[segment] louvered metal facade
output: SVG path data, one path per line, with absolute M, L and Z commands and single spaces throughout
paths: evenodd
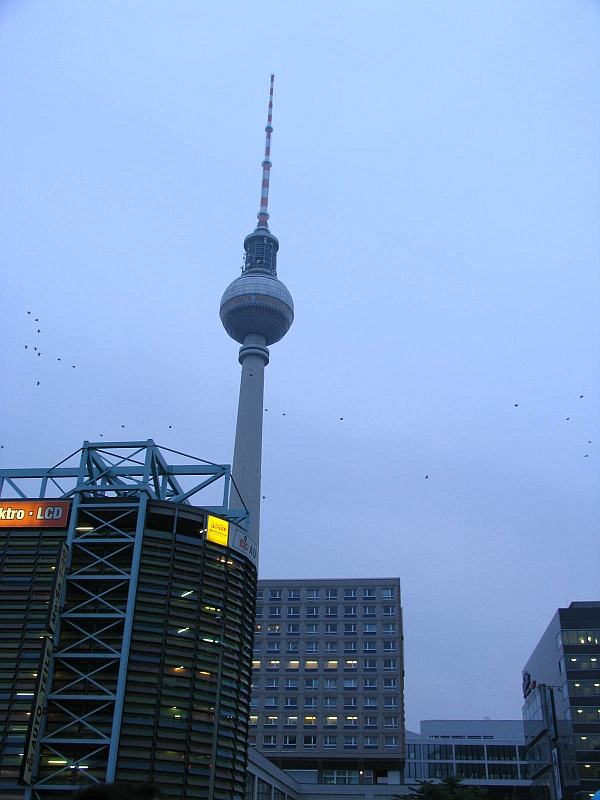
M 0 710 L 5 724 L 0 749 L 0 797 L 45 799 L 94 781 L 155 781 L 168 796 L 231 799 L 244 797 L 256 581 L 256 554 L 240 519 L 228 520 L 229 467 L 188 459 L 186 464 L 168 465 L 162 452 L 150 442 L 83 446 L 77 467 L 63 466 L 45 471 L 25 470 L 0 472 L 2 503 L 9 494 L 16 509 L 28 495 L 20 484 L 38 479 L 40 497 L 52 496 L 71 501 L 70 514 L 61 527 L 18 528 L 1 519 L 0 626 Z M 55 630 L 47 623 L 53 599 L 57 552 L 64 540 L 68 546 L 66 573 Z M 53 642 L 44 704 L 37 728 L 32 721 L 40 704 L 40 654 L 50 652 L 46 640 Z M 189 499 L 222 481 L 222 503 L 210 506 L 192 506 Z M 29 756 L 30 777 L 25 767 Z

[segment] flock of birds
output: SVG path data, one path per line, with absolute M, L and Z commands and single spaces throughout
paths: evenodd
M 41 340 L 38 340 L 38 345 L 24 344 L 25 349 L 36 355 L 38 358 L 42 356 L 42 352 L 39 346 Z M 34 317 L 33 320 L 35 327 L 35 337 L 39 336 L 42 332 L 41 328 L 37 327 L 40 322 L 40 318 Z M 56 362 L 63 362 L 62 357 L 56 357 Z M 40 387 L 41 381 L 36 379 L 36 385 Z M 578 396 L 580 400 L 584 400 L 584 395 L 582 394 Z M 32 318 L 32 312 L 28 310 L 27 315 Z M 339 417 L 339 421 L 344 421 L 344 416 Z M 583 458 L 588 458 L 590 453 L 586 453 Z M 567 423 L 571 419 L 569 415 L 566 419 Z M 121 423 L 121 429 L 125 429 L 125 425 Z M 429 474 L 425 474 L 425 479 L 429 479 Z M 519 404 L 515 402 L 514 407 L 518 408 Z M 76 365 L 72 364 L 72 369 L 76 369 Z M 282 416 L 286 417 L 286 412 L 282 412 Z M 172 430 L 172 425 L 168 425 L 168 429 Z M 104 438 L 104 434 L 99 434 L 100 438 Z M 4 449 L 4 445 L 0 445 L 0 449 Z M 263 410 L 268 413 L 268 407 Z M 591 444 L 591 440 L 588 440 L 588 444 Z M 266 499 L 266 496 L 262 496 L 262 499 Z
M 26 344 L 24 344 L 25 350 L 29 350 L 35 354 L 39 357 L 43 356 L 41 350 L 38 346 Z M 43 332 L 38 327 L 35 335 L 37 336 Z M 34 318 L 34 323 L 38 323 L 40 322 L 39 318 Z M 36 380 L 37 386 L 41 386 L 41 380 Z M 62 362 L 62 357 L 57 357 L 57 362 Z M 32 316 L 31 311 L 27 311 L 27 315 Z M 75 369 L 75 365 L 72 365 L 72 368 Z M 38 342 L 39 345 L 39 339 Z

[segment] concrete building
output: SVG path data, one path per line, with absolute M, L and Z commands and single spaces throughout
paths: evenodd
M 559 608 L 536 646 L 523 671 L 524 718 L 526 743 L 535 800 L 558 800 L 567 799 L 588 800 L 600 787 L 600 601 L 572 602 L 568 608 Z
M 274 763 L 302 783 L 329 784 L 375 784 L 382 780 L 399 785 L 404 762 L 404 720 L 402 622 L 399 578 L 352 580 L 260 580 L 258 584 L 250 720 L 250 744 Z

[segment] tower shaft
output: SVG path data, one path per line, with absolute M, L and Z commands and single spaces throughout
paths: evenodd
M 261 488 L 262 433 L 263 421 L 264 372 L 269 360 L 269 351 L 265 344 L 265 338 L 257 334 L 250 334 L 245 337 L 244 345 L 240 348 L 239 357 L 242 369 L 232 472 L 234 482 L 231 488 L 229 505 L 231 513 L 244 508 L 244 502 L 250 511 L 249 534 L 257 544 L 259 539 Z
M 242 366 L 240 390 L 229 503 L 230 514 L 235 518 L 244 509 L 249 511 L 248 531 L 254 543 L 259 544 L 262 444 L 264 392 L 264 370 L 269 361 L 269 346 L 281 340 L 290 328 L 294 318 L 294 308 L 291 294 L 277 276 L 277 256 L 279 242 L 269 229 L 267 208 L 271 162 L 270 157 L 274 75 L 271 76 L 268 114 L 267 118 L 265 152 L 262 167 L 261 201 L 257 228 L 244 239 L 245 258 L 242 274 L 229 285 L 221 298 L 220 317 L 229 336 L 242 345 L 239 351 L 239 361 Z

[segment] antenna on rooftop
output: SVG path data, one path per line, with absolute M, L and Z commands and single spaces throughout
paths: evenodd
M 274 74 L 271 74 L 267 124 L 265 128 L 266 133 L 265 152 L 265 156 L 262 164 L 263 170 L 262 181 L 260 210 L 258 214 L 258 227 L 268 227 L 268 221 L 269 215 L 267 211 L 270 173 L 271 164 L 270 155 L 272 124 L 273 93 L 274 79 Z

